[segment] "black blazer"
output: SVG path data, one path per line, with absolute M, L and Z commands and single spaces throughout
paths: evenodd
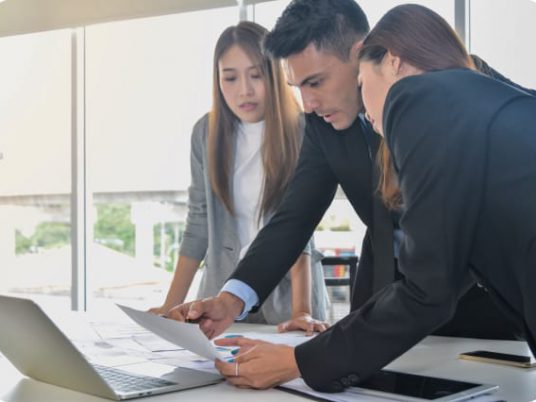
M 363 306 L 314 339 L 296 348 L 295 355 L 304 380 L 316 390 L 335 391 L 364 379 L 390 362 L 429 334 L 452 315 L 467 274 L 471 272 L 497 299 L 514 320 L 523 328 L 532 352 L 536 354 L 536 210 L 536 98 L 469 70 L 451 70 L 406 78 L 395 84 L 389 92 L 384 111 L 384 127 L 387 142 L 397 168 L 404 201 L 404 208 L 400 223 L 405 235 L 399 259 L 399 268 L 405 278 L 379 291 Z

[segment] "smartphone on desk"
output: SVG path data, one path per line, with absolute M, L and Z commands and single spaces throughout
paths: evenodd
M 481 350 L 479 351 L 466 352 L 459 355 L 459 359 L 471 360 L 475 361 L 506 365 L 524 368 L 532 368 L 536 367 L 536 360 L 529 356 L 523 355 L 510 354 L 488 351 Z

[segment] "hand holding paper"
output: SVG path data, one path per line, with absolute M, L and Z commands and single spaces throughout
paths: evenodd
M 167 316 L 175 320 L 183 322 L 188 320 L 192 321 L 199 322 L 199 327 L 208 338 L 212 339 L 225 331 L 230 326 L 234 323 L 235 318 L 239 316 L 243 310 L 244 306 L 244 302 L 236 296 L 228 292 L 223 291 L 217 296 L 191 302 L 176 306 L 168 311 Z
M 196 324 L 185 323 L 161 317 L 144 311 L 140 311 L 126 306 L 118 305 L 120 309 L 141 326 L 151 331 L 162 338 L 210 360 L 221 359 L 222 357 L 209 340 Z

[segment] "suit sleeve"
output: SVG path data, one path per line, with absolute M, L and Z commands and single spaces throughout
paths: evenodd
M 464 148 L 456 146 L 458 137 L 469 128 L 463 120 L 454 125 L 450 113 L 462 112 L 446 110 L 441 90 L 414 82 L 391 90 L 386 106 L 384 122 L 389 146 L 399 170 L 399 175 L 405 206 L 400 225 L 406 237 L 400 248 L 399 267 L 405 277 L 378 292 L 360 308 L 314 339 L 297 347 L 295 354 L 301 374 L 307 384 L 315 389 L 328 392 L 341 391 L 345 386 L 354 385 L 370 376 L 413 346 L 451 316 L 454 310 L 459 290 L 467 272 L 467 261 L 474 223 L 477 218 L 480 195 L 482 164 L 479 156 L 480 149 L 467 140 Z
M 261 305 L 295 262 L 299 255 L 303 252 L 317 225 L 334 197 L 338 182 L 331 169 L 325 157 L 316 137 L 323 134 L 317 132 L 308 124 L 303 142 L 297 167 L 294 175 L 286 191 L 278 210 L 268 223 L 259 233 L 230 279 L 236 279 L 247 283 L 258 295 Z

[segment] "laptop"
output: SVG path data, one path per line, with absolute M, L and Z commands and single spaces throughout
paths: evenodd
M 176 368 L 151 362 L 128 365 L 120 369 L 92 364 L 84 356 L 59 329 L 37 304 L 28 299 L 0 296 L 0 350 L 20 372 L 31 378 L 51 384 L 114 400 L 122 400 L 211 385 L 222 381 L 222 377 L 216 374 L 184 368 Z M 150 372 L 158 375 L 145 375 Z

